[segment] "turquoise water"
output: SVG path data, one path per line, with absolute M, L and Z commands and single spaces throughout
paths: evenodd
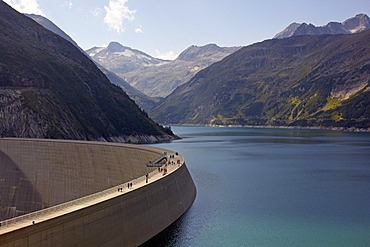
M 315 130 L 229 128 L 193 127 L 173 127 L 173 131 L 183 139 L 175 142 L 155 145 L 177 151 L 183 154 L 198 191 L 197 198 L 188 212 L 174 224 L 144 246 L 329 246 L 370 246 L 370 133 L 351 133 Z

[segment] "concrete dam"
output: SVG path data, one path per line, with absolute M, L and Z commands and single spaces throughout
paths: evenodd
M 27 139 L 4 138 L 0 140 L 0 247 L 77 246 L 93 247 L 98 246 L 139 246 L 169 226 L 188 210 L 196 197 L 196 188 L 182 156 L 174 151 L 139 145 L 83 141 Z

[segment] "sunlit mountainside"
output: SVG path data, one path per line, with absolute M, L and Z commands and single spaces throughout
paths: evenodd
M 289 38 L 268 40 L 245 47 L 219 62 L 212 65 L 196 74 L 189 82 L 179 87 L 158 106 L 151 114 L 155 119 L 164 123 L 183 124 L 256 125 L 349 127 L 370 128 L 370 48 L 369 44 L 370 36 L 370 30 L 360 33 L 349 35 L 317 35 L 297 36 Z

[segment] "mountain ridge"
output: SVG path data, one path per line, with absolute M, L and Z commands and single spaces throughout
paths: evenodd
M 184 50 L 178 57 L 177 59 L 161 65 L 145 67 L 137 71 L 133 71 L 122 75 L 131 85 L 148 95 L 154 97 L 164 97 L 168 95 L 172 92 L 179 86 L 185 83 L 199 71 L 207 67 L 212 64 L 221 60 L 241 48 L 239 47 L 220 47 L 215 44 L 209 44 L 202 46 L 197 46 L 193 45 Z
M 361 32 L 370 29 L 370 18 L 365 14 L 358 14 L 354 17 L 352 17 L 340 23 L 338 22 L 330 22 L 323 26 L 316 26 L 312 24 L 302 23 L 293 23 L 273 37 L 274 38 L 278 39 L 302 35 L 312 35 L 335 34 L 351 34 Z

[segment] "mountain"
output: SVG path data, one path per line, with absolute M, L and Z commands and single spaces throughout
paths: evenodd
M 274 38 L 278 38 L 278 39 L 302 35 L 312 35 L 335 34 L 349 34 L 361 32 L 370 29 L 370 18 L 365 14 L 359 14 L 354 17 L 347 20 L 341 23 L 337 22 L 331 22 L 324 26 L 320 26 L 318 27 L 311 24 L 302 23 L 302 24 L 297 23 L 293 23 L 281 32 L 275 35 Z
M 146 95 L 141 92 L 133 87 L 123 79 L 118 76 L 112 72 L 108 70 L 99 64 L 97 64 L 98 68 L 103 72 L 112 83 L 121 87 L 126 93 L 132 99 L 143 109 L 147 111 L 155 106 L 160 99 L 153 98 Z M 24 14 L 28 17 L 32 19 L 47 29 L 57 34 L 71 43 L 87 56 L 89 59 L 90 57 L 83 49 L 79 47 L 75 41 L 62 30 L 52 22 L 48 19 L 44 17 L 39 15 L 29 14 Z
M 110 71 L 99 65 L 97 65 L 99 69 L 103 72 L 110 81 L 112 83 L 122 88 L 125 93 L 141 108 L 147 112 L 158 104 L 162 98 L 157 97 L 157 98 L 148 96 L 133 87 L 127 82 L 123 79 L 114 73 Z
M 90 59 L 72 44 L 54 33 L 46 29 L 29 18 L 15 11 L 1 0 L 0 5 L 0 24 L 1 28 L 0 37 L 0 135 L 4 137 L 22 137 L 45 138 L 97 140 L 120 141 L 132 141 L 141 142 L 174 139 L 173 134 L 167 129 L 163 128 L 154 122 L 124 93 L 122 89 L 112 84 Z
M 158 65 L 163 63 L 167 63 L 168 61 L 155 58 L 143 52 L 124 46 L 117 42 L 112 42 L 106 47 L 95 47 L 90 49 L 86 51 L 89 56 L 95 61 L 107 69 L 120 76 L 131 71 L 135 71 L 148 66 Z
M 302 24 L 294 22 L 294 23 L 291 24 L 286 28 L 282 31 L 275 35 L 274 38 L 285 38 L 289 37 L 294 36 L 295 31 L 299 28 Z
M 221 60 L 225 57 L 240 49 L 240 47 L 220 47 L 214 44 L 210 44 L 203 46 L 191 46 L 181 53 L 178 58 L 172 61 L 154 66 L 150 66 L 142 68 L 136 71 L 129 72 L 122 75 L 125 79 L 128 82 L 133 86 L 147 95 L 154 97 L 164 97 L 168 95 L 179 86 L 190 80 L 196 73 L 214 63 Z
M 236 125 L 317 126 L 370 128 L 370 30 L 356 34 L 344 35 L 296 36 L 289 38 L 268 40 L 245 47 L 222 60 L 197 73 L 190 81 L 178 88 L 150 113 L 153 118 L 167 124 L 205 124 Z
M 33 14 L 23 14 L 30 18 L 37 22 L 37 23 L 41 25 L 45 28 L 57 34 L 71 43 L 81 51 L 83 51 L 72 38 L 57 26 L 52 22 L 48 19 L 42 16 Z

